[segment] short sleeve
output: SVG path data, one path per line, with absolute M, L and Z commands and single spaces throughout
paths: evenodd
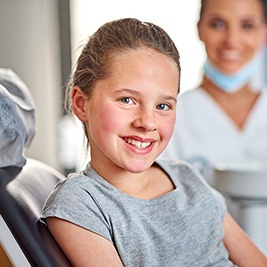
M 218 191 L 215 189 L 211 187 L 211 190 L 214 195 L 217 202 L 218 207 L 221 215 L 221 220 L 223 221 L 225 216 L 226 216 L 227 211 L 227 207 L 224 196 Z
M 77 176 L 79 177 L 67 178 L 64 182 L 59 182 L 47 200 L 43 209 L 42 216 L 40 216 L 44 219 L 48 217 L 55 217 L 66 220 L 102 236 L 106 238 L 112 242 L 111 231 L 110 232 L 111 227 L 108 221 L 108 216 L 105 216 L 104 212 L 102 209 L 93 193 L 89 191 L 87 187 L 88 181 L 88 177 L 82 176 Z M 85 178 L 87 180 L 85 183 Z

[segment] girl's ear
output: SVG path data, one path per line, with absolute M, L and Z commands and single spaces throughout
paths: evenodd
M 75 115 L 83 122 L 87 122 L 87 108 L 88 100 L 81 90 L 80 87 L 76 86 L 74 86 L 72 92 L 72 108 Z

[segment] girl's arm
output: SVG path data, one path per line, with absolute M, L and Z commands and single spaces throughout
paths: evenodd
M 263 254 L 254 244 L 245 233 L 233 219 L 228 212 L 223 222 L 224 232 L 225 230 L 225 235 L 223 241 L 229 253 L 229 257 L 232 262 L 238 266 L 243 267 L 267 267 L 267 258 Z
M 46 219 L 47 224 L 49 229 L 59 245 L 74 267 L 104 267 L 108 266 L 113 267 L 121 267 L 123 266 L 121 261 L 116 250 L 111 242 L 105 238 L 101 236 L 83 228 L 64 220 L 55 217 L 51 217 Z

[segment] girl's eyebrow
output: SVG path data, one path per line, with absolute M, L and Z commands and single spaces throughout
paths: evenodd
M 126 93 L 133 95 L 139 95 L 140 97 L 141 93 L 140 92 L 133 89 L 123 88 L 121 89 L 119 89 L 114 92 L 115 94 Z M 177 102 L 177 97 L 174 97 L 170 95 L 166 95 L 162 94 L 162 98 L 165 100 L 171 100 Z
M 120 93 L 124 93 L 135 94 L 140 95 L 140 92 L 137 91 L 133 89 L 124 88 L 120 89 L 119 89 L 114 92 L 119 94 Z

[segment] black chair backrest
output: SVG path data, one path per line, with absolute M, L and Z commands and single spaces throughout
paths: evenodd
M 22 250 L 29 262 L 34 267 L 65 267 L 72 266 L 52 236 L 44 223 L 39 219 L 44 202 L 58 181 L 65 178 L 63 174 L 60 173 L 51 167 L 37 160 L 28 159 L 26 165 L 21 169 L 14 167 L 9 167 L 0 169 L 0 213 Z

